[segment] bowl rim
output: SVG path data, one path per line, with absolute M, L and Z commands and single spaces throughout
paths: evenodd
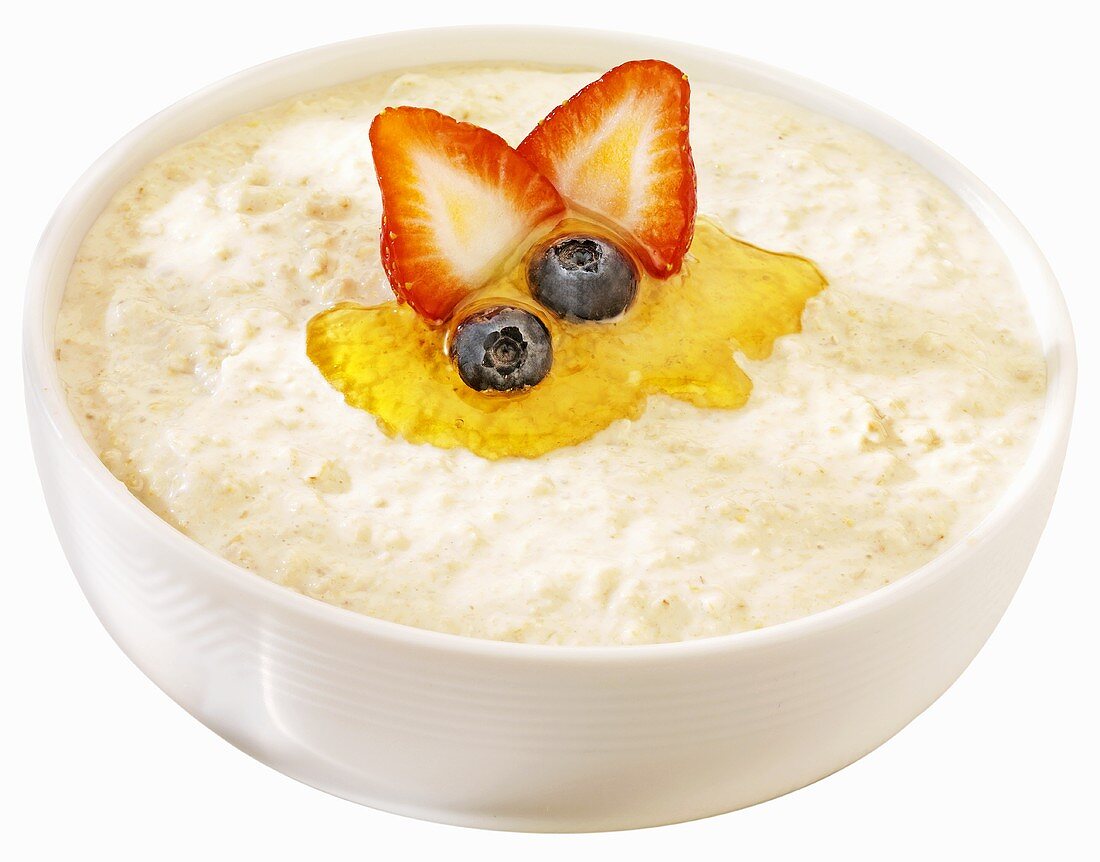
M 1054 275 L 1032 237 L 1001 200 L 971 172 L 937 146 L 884 113 L 838 91 L 764 63 L 685 42 L 616 31 L 555 26 L 466 25 L 385 32 L 337 42 L 285 55 L 230 75 L 187 96 L 149 118 L 118 140 L 85 171 L 62 200 L 44 231 L 33 256 L 25 295 L 23 329 L 23 357 L 28 411 L 37 405 L 57 443 L 137 528 L 151 530 L 197 571 L 220 579 L 229 588 L 318 624 L 336 627 L 392 644 L 507 661 L 593 662 L 678 661 L 775 645 L 846 626 L 898 603 L 969 562 L 1006 522 L 1011 521 L 1051 471 L 1059 472 L 1071 421 L 1076 387 L 1076 358 L 1073 332 L 1067 306 Z M 465 39 L 479 32 L 514 46 L 534 39 L 583 40 L 594 49 L 612 47 L 657 56 L 675 53 L 740 69 L 758 79 L 774 82 L 863 117 L 868 123 L 855 125 L 893 145 L 887 138 L 905 139 L 909 156 L 916 150 L 956 177 L 953 183 L 918 159 L 972 209 L 985 211 L 984 223 L 997 222 L 1005 238 L 994 238 L 1002 249 L 1009 239 L 1030 265 L 1034 289 L 1028 292 L 1029 311 L 1043 339 L 1047 368 L 1047 388 L 1042 418 L 1026 460 L 980 523 L 931 560 L 877 590 L 825 610 L 760 629 L 675 642 L 613 645 L 564 645 L 499 641 L 419 628 L 369 616 L 304 595 L 227 560 L 170 525 L 134 496 L 104 465 L 84 437 L 68 407 L 47 336 L 46 289 L 67 227 L 80 214 L 86 199 L 130 148 L 158 126 L 230 89 L 247 88 L 290 65 L 305 65 L 344 50 L 365 50 L 384 41 L 426 42 Z

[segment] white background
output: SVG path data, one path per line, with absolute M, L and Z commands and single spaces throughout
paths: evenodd
M 1097 561 L 1100 423 L 1096 380 L 1100 365 L 1100 171 L 1097 24 L 1084 18 L 1086 3 L 848 2 L 671 2 L 495 3 L 464 0 L 405 2 L 146 2 L 22 3 L 6 8 L 3 25 L 0 229 L 7 281 L 2 312 L 5 480 L 0 491 L 7 551 L 0 605 L 0 656 L 6 705 L 0 707 L 0 856 L 13 859 L 86 857 L 97 850 L 114 859 L 557 858 L 737 857 L 747 859 L 1100 858 L 1098 830 L 1100 565 Z M 169 701 L 121 655 L 87 608 L 55 541 L 34 475 L 21 408 L 18 353 L 21 292 L 34 244 L 57 202 L 85 167 L 117 138 L 155 111 L 217 78 L 287 52 L 374 32 L 454 23 L 536 23 L 585 25 L 661 35 L 713 46 L 787 68 L 867 101 L 927 135 L 974 170 L 1014 209 L 1044 248 L 1068 296 L 1080 343 L 1079 405 L 1066 474 L 1047 533 L 1017 599 L 984 651 L 953 689 L 899 736 L 855 765 L 809 788 L 750 810 L 675 827 L 595 836 L 526 836 L 437 826 L 364 809 L 297 784 L 231 748 Z

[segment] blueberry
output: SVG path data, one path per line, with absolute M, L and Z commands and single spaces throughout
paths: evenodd
M 513 391 L 531 387 L 539 383 L 549 371 L 552 363 L 552 349 L 550 333 L 542 321 L 530 312 L 508 306 L 496 306 L 476 312 L 459 323 L 453 335 L 451 355 L 463 383 L 475 390 Z
M 542 304 L 564 318 L 578 320 L 604 320 L 616 317 L 628 308 L 636 295 L 638 272 L 633 262 L 620 248 L 602 239 L 580 235 L 574 235 L 558 239 L 532 258 L 528 268 L 528 277 L 533 296 Z

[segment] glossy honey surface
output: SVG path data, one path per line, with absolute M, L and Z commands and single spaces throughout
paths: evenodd
M 458 317 L 477 305 L 508 303 L 536 312 L 548 325 L 553 339 L 554 366 L 543 382 L 521 393 L 479 393 L 464 386 L 446 352 L 447 327 L 430 327 L 407 306 L 393 302 L 369 308 L 345 302 L 317 315 L 307 325 L 307 355 L 351 406 L 371 412 L 387 434 L 446 448 L 463 447 L 485 458 L 533 457 L 586 440 L 616 420 L 638 418 L 651 394 L 664 394 L 704 408 L 736 409 L 747 402 L 753 385 L 734 359 L 738 350 L 754 360 L 767 358 L 777 337 L 798 332 L 805 302 L 826 286 L 826 280 L 810 261 L 796 256 L 766 251 L 732 238 L 714 224 L 701 218 L 681 272 L 663 281 L 643 275 L 634 304 L 613 322 L 583 323 L 559 320 L 532 300 L 526 281 L 526 266 L 520 263 L 457 312 Z

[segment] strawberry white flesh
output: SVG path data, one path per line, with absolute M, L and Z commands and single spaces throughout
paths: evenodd
M 565 204 L 550 182 L 498 136 L 482 128 L 452 119 L 430 109 L 403 107 L 384 110 L 371 124 L 370 139 L 383 202 L 381 245 L 383 264 L 395 293 L 431 322 L 445 321 L 462 298 L 485 284 L 500 266 L 539 225 L 563 213 Z
M 694 167 L 688 138 L 689 84 L 681 70 L 659 60 L 640 60 L 619 65 L 551 112 L 516 149 L 549 179 L 575 209 L 602 217 L 631 238 L 647 269 L 656 277 L 666 277 L 678 271 L 693 234 L 696 204 Z

